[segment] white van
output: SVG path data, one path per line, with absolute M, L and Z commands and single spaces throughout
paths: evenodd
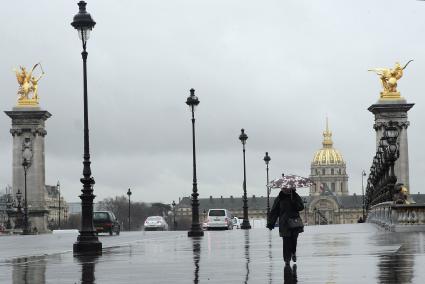
M 212 229 L 224 229 L 226 230 L 233 229 L 232 217 L 228 210 L 224 209 L 209 209 L 208 213 L 208 217 L 206 221 L 206 228 L 207 230 Z

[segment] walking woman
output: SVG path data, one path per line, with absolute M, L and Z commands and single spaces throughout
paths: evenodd
M 286 265 L 290 265 L 290 259 L 294 262 L 297 260 L 296 255 L 297 240 L 299 233 L 304 231 L 303 223 L 298 212 L 304 209 L 303 201 L 300 196 L 296 193 L 295 188 L 282 188 L 278 196 L 275 200 L 267 221 L 267 227 L 271 230 L 273 229 L 278 218 L 279 218 L 279 233 L 283 240 L 283 257 Z

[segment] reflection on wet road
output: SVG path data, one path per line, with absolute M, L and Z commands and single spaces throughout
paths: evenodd
M 199 283 L 199 265 L 201 253 L 201 244 L 202 238 L 195 237 L 192 239 L 193 247 L 193 252 L 194 270 L 194 283 Z
M 71 247 L 76 237 L 63 235 L 59 238 L 50 236 L 27 236 L 23 245 L 25 249 L 15 246 L 15 257 L 8 247 L 13 245 L 14 237 L 0 238 L 0 250 L 5 247 L 8 257 L 0 260 L 0 283 L 29 284 L 54 283 L 218 283 L 393 283 L 423 283 L 425 272 L 422 268 L 425 263 L 425 233 L 391 233 L 377 230 L 372 224 L 357 224 L 355 225 L 336 225 L 307 227 L 304 233 L 300 235 L 298 247 L 298 264 L 285 267 L 282 258 L 282 243 L 277 231 L 270 231 L 261 229 L 205 232 L 205 237 L 191 239 L 187 237 L 186 232 L 140 232 L 124 233 L 117 237 L 101 237 L 106 247 L 101 256 L 93 257 L 74 257 L 67 246 Z M 48 253 L 43 253 L 35 247 L 48 246 L 50 241 Z M 32 256 L 23 256 L 26 251 L 35 252 Z

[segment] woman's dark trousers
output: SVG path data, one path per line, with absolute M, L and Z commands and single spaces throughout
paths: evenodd
M 294 233 L 287 237 L 282 237 L 283 241 L 283 257 L 285 262 L 287 262 L 291 260 L 292 254 L 296 254 L 297 241 L 298 235 L 297 233 Z

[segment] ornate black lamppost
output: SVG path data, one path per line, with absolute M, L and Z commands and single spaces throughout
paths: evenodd
M 131 219 L 130 215 L 131 211 L 130 212 L 131 200 L 131 195 L 132 193 L 129 187 L 127 192 L 128 198 L 128 231 L 131 231 Z
M 263 160 L 265 161 L 266 165 L 266 180 L 267 198 L 267 218 L 268 218 L 270 211 L 270 195 L 269 178 L 269 163 L 271 159 L 267 151 Z
M 27 195 L 27 171 L 30 166 L 30 164 L 26 158 L 25 157 L 22 164 L 24 171 L 24 209 L 23 228 L 23 234 L 26 235 L 30 234 L 31 232 L 29 224 L 28 208 Z
M 75 15 L 71 24 L 78 32 L 79 37 L 82 41 L 82 45 L 83 49 L 82 53 L 83 65 L 84 105 L 84 137 L 83 176 L 80 180 L 83 185 L 82 193 L 80 196 L 82 203 L 82 221 L 80 233 L 76 243 L 74 243 L 73 249 L 74 253 L 101 253 L 102 247 L 102 243 L 99 241 L 93 226 L 93 201 L 95 196 L 93 194 L 93 186 L 95 182 L 91 174 L 89 146 L 88 108 L 87 91 L 87 65 L 86 63 L 88 54 L 86 50 L 86 43 L 89 38 L 90 32 L 96 24 L 89 13 L 86 10 L 86 2 L 80 1 L 78 4 L 79 8 L 79 12 Z
M 193 178 L 192 201 L 192 225 L 190 231 L 188 232 L 188 236 L 191 237 L 203 236 L 204 234 L 199 221 L 199 207 L 197 183 L 196 170 L 196 158 L 195 135 L 195 121 L 194 114 L 195 108 L 200 102 L 197 96 L 195 96 L 195 90 L 191 88 L 190 92 L 190 96 L 186 99 L 186 104 L 190 107 L 192 115 L 192 131 L 193 165 Z
M 366 177 L 366 173 L 365 170 L 362 170 L 362 174 L 361 172 L 362 178 L 362 219 L 364 223 L 365 221 L 365 203 L 364 186 L 364 177 Z
M 58 210 L 59 208 L 58 215 L 58 229 L 62 228 L 61 227 L 61 199 L 60 188 L 60 184 L 59 179 L 57 183 L 58 197 L 59 197 L 58 200 Z
M 175 209 L 176 205 L 175 201 L 173 200 L 172 204 L 173 214 L 173 227 L 175 231 L 176 229 L 176 213 Z
M 241 229 L 251 229 L 251 226 L 249 222 L 248 215 L 248 210 L 246 184 L 246 172 L 245 151 L 245 145 L 248 138 L 248 137 L 244 131 L 244 129 L 241 129 L 241 133 L 239 137 L 240 140 L 243 146 L 243 170 L 244 174 L 243 187 L 244 192 L 243 199 L 243 221 L 241 225 Z

